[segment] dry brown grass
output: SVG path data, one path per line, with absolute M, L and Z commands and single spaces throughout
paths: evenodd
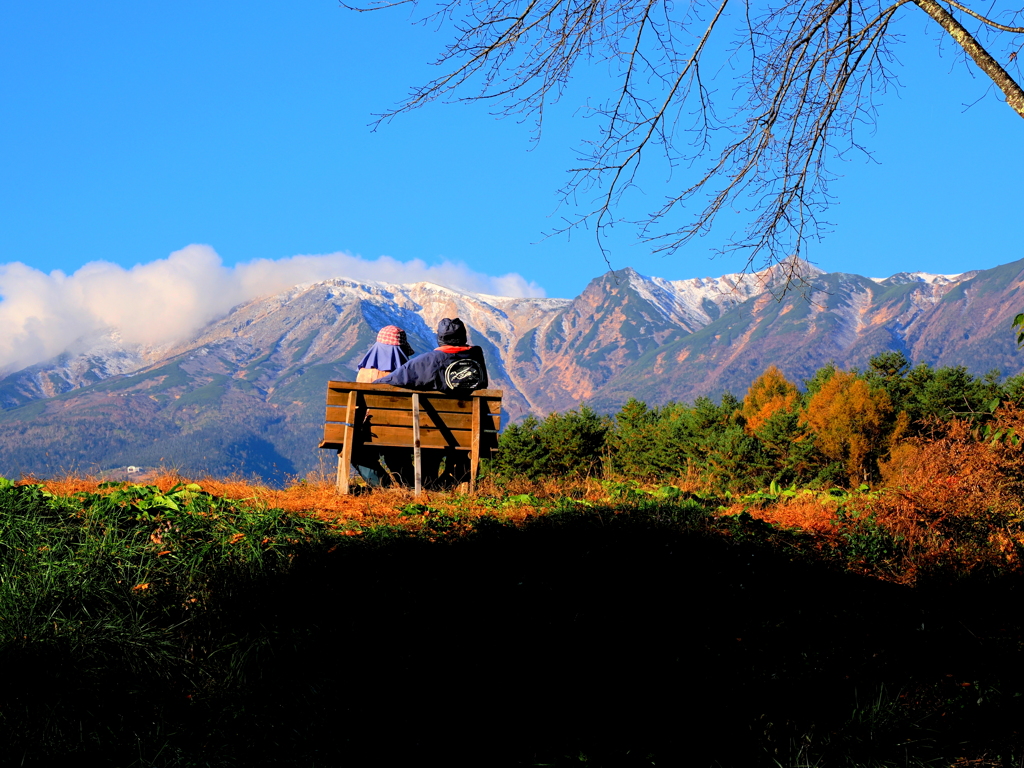
M 418 498 L 410 487 L 373 488 L 355 486 L 351 495 L 341 495 L 336 492 L 333 478 L 321 473 L 314 473 L 282 489 L 274 489 L 245 478 L 189 478 L 172 469 L 162 471 L 134 477 L 128 482 L 155 486 L 165 492 L 179 484 L 196 483 L 206 492 L 219 497 L 251 502 L 271 508 L 278 508 L 290 513 L 311 515 L 331 523 L 371 525 L 387 524 L 416 527 L 422 524 L 422 517 L 399 514 L 412 503 L 427 506 L 432 509 L 471 517 L 496 513 L 494 507 L 483 504 L 483 498 L 490 494 L 530 494 L 536 498 L 553 500 L 567 496 L 598 499 L 602 488 L 596 481 L 583 481 L 569 485 L 555 481 L 537 482 L 516 482 L 499 489 L 485 480 L 475 497 L 454 492 L 424 491 Z M 99 487 L 105 480 L 100 476 L 67 475 L 43 480 L 31 477 L 22 478 L 21 483 L 40 483 L 57 496 L 69 496 L 79 493 L 104 493 L 108 491 Z M 538 511 L 533 505 L 508 503 L 497 512 L 504 520 L 521 521 Z
M 912 580 L 917 570 L 949 565 L 962 573 L 982 568 L 1020 569 L 1020 551 L 1024 544 L 1020 523 L 1024 522 L 1024 485 L 1021 471 L 1024 466 L 1024 443 L 1014 445 L 1012 441 L 981 438 L 968 422 L 958 420 L 934 424 L 930 438 L 907 441 L 893 450 L 889 459 L 881 465 L 885 492 L 872 499 L 863 499 L 855 504 L 864 512 L 874 514 L 877 521 L 902 540 L 907 549 L 907 577 Z M 992 431 L 1016 429 L 1024 436 L 1024 414 L 1017 407 L 1007 407 L 997 412 Z
M 831 535 L 837 532 L 835 521 L 838 505 L 834 500 L 821 498 L 809 494 L 798 496 L 759 508 L 748 508 L 747 512 L 754 517 L 784 528 L 795 528 L 819 534 Z
M 839 502 L 834 498 L 808 493 L 756 505 L 736 503 L 721 514 L 744 512 L 780 527 L 811 532 L 839 548 L 865 519 L 885 529 L 899 542 L 900 563 L 890 569 L 909 584 L 927 569 L 951 569 L 961 573 L 979 569 L 1021 569 L 1024 552 L 1024 441 L 981 439 L 967 422 L 934 423 L 930 436 L 902 442 L 881 465 L 883 480 L 881 492 L 856 495 L 842 502 L 851 515 L 842 523 L 837 522 Z M 165 491 L 180 483 L 195 482 L 211 494 L 316 517 L 345 526 L 362 527 L 383 524 L 420 527 L 425 518 L 409 511 L 413 503 L 465 517 L 496 514 L 512 522 L 542 513 L 548 505 L 565 498 L 611 504 L 606 486 L 596 479 L 531 481 L 519 478 L 499 485 L 485 477 L 476 496 L 450 492 L 425 492 L 417 498 L 409 488 L 370 489 L 360 486 L 353 495 L 341 496 L 335 492 L 333 474 L 320 470 L 282 489 L 270 488 L 241 477 L 188 479 L 172 469 L 132 478 L 132 482 L 155 485 Z M 103 478 L 70 475 L 41 481 L 58 496 L 98 491 Z M 1013 430 L 1024 438 L 1024 410 L 1004 407 L 996 416 L 992 432 Z M 709 491 L 702 477 L 686 475 L 672 483 L 685 492 Z

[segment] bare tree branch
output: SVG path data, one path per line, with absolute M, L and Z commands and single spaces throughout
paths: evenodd
M 1004 25 L 982 15 L 959 3 L 954 0 L 943 0 L 943 2 L 960 10 L 990 26 L 1002 31 L 1020 34 L 1024 34 L 1024 27 L 1016 27 Z
M 608 96 L 589 105 L 589 116 L 598 118 L 599 134 L 583 144 L 580 159 L 562 193 L 567 202 L 589 197 L 592 204 L 556 232 L 593 225 L 601 253 L 608 229 L 624 222 L 613 215 L 624 194 L 648 179 L 640 175 L 642 161 L 656 151 L 671 177 L 680 172 L 686 179 L 642 220 L 630 222 L 656 252 L 673 253 L 712 228 L 722 212 L 748 211 L 746 227 L 725 248 L 746 253 L 748 266 L 794 265 L 808 243 L 826 234 L 829 225 L 821 217 L 831 204 L 829 164 L 850 152 L 867 153 L 856 137 L 876 119 L 876 97 L 895 83 L 892 24 L 905 7 L 917 7 L 927 13 L 1002 92 L 1011 108 L 1024 117 L 1024 90 L 991 53 L 991 42 L 1004 45 L 1005 61 L 1014 65 L 1024 40 L 1024 8 L 994 13 L 1000 0 L 993 0 L 984 14 L 968 7 L 963 0 L 701 0 L 485 0 L 444 0 L 420 20 L 453 29 L 452 38 L 436 62 L 443 74 L 414 90 L 398 107 L 379 116 L 378 123 L 435 100 L 486 101 L 497 115 L 532 115 L 538 138 L 546 108 L 562 96 L 579 64 L 604 64 L 617 82 Z M 722 89 L 722 75 L 706 76 L 709 61 L 736 66 L 735 89 Z M 973 35 L 953 15 L 951 8 L 978 21 L 981 28 Z M 407 4 L 419 8 L 417 0 L 390 0 L 355 10 L 373 10 Z M 738 37 L 730 41 L 724 31 L 739 21 Z
M 953 38 L 1005 95 L 1008 105 L 1024 118 L 1024 90 L 987 51 L 953 16 L 934 0 L 913 0 L 915 4 L 936 21 Z M 1012 32 L 1018 30 L 1011 28 Z

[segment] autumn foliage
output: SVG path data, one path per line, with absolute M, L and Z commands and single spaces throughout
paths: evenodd
M 870 479 L 869 459 L 876 459 L 898 435 L 890 419 L 893 408 L 889 397 L 884 390 L 872 388 L 866 381 L 849 372 L 837 371 L 809 401 L 801 415 L 801 423 L 807 426 L 819 450 L 829 459 L 843 463 L 852 485 Z
M 965 419 L 933 423 L 933 434 L 902 442 L 880 465 L 883 489 L 867 508 L 902 546 L 907 570 L 905 578 L 913 580 L 918 571 L 953 570 L 962 573 L 978 570 L 1019 570 L 1024 549 L 1024 474 L 1024 445 L 1013 439 L 991 439 L 991 435 L 1024 429 L 1024 411 L 1012 404 L 997 410 L 987 440 Z
M 827 365 L 800 387 L 773 366 L 755 380 L 741 402 L 733 396 L 653 407 L 632 399 L 611 419 L 586 408 L 511 425 L 502 435 L 499 459 L 488 466 L 481 481 L 482 499 L 439 493 L 415 499 L 410 489 L 398 487 L 338 496 L 331 477 L 311 475 L 278 490 L 242 479 L 197 478 L 204 490 L 216 496 L 317 517 L 329 523 L 356 528 L 379 524 L 416 529 L 425 519 L 402 511 L 423 506 L 469 520 L 494 513 L 493 496 L 507 499 L 499 505 L 506 520 L 521 520 L 565 498 L 596 504 L 626 500 L 687 498 L 718 499 L 724 517 L 746 514 L 779 528 L 812 534 L 814 548 L 846 559 L 851 567 L 906 583 L 940 574 L 1014 570 L 1021 567 L 1024 484 L 1024 418 L 1018 381 L 997 384 L 993 375 L 977 379 L 960 369 L 911 368 L 900 355 L 888 352 L 864 371 L 843 371 Z M 47 488 L 59 495 L 99 492 L 100 478 L 48 479 Z M 165 492 L 184 480 L 173 472 L 144 479 Z
M 720 514 L 731 516 L 746 514 L 780 528 L 812 533 L 817 548 L 839 554 L 851 567 L 907 584 L 935 576 L 1019 569 L 1024 551 L 1024 377 L 1002 381 L 995 372 L 977 378 L 961 367 L 934 369 L 921 365 L 913 367 L 900 352 L 874 357 L 865 370 L 840 370 L 828 364 L 800 386 L 775 367 L 768 368 L 739 400 L 731 395 L 653 407 L 633 398 L 607 423 L 603 443 L 589 446 L 603 458 L 603 482 L 622 488 L 654 488 L 667 483 L 683 492 L 729 497 Z M 531 436 L 532 425 L 526 422 L 502 448 L 508 451 L 489 478 L 497 489 L 517 481 L 501 467 L 514 467 L 519 445 L 530 445 L 534 480 L 557 482 L 558 476 L 544 472 L 544 440 Z
M 799 385 L 773 365 L 756 378 L 741 400 L 727 392 L 716 401 L 704 396 L 691 403 L 671 402 L 656 407 L 632 398 L 613 416 L 603 418 L 585 407 L 578 413 L 552 414 L 543 422 L 532 419 L 508 427 L 502 437 L 500 454 L 491 475 L 501 482 L 524 476 L 534 479 L 565 477 L 574 465 L 585 467 L 585 476 L 656 481 L 701 478 L 707 487 L 746 493 L 774 482 L 785 486 L 852 487 L 881 480 L 880 463 L 906 439 L 924 437 L 932 421 L 967 420 L 973 428 L 990 421 L 994 403 L 1024 402 L 1024 376 L 1000 382 L 993 372 L 977 378 L 961 367 L 932 369 L 924 365 L 912 367 L 900 352 L 874 357 L 865 370 L 840 371 L 830 363 Z M 581 433 L 584 415 L 588 438 L 580 449 L 566 454 L 552 438 L 560 430 L 570 434 Z
M 619 766 L 631 751 L 659 764 L 763 766 L 830 765 L 847 754 L 890 755 L 878 765 L 1018 765 L 1024 746 L 1020 733 L 1024 632 L 1013 610 L 1024 566 L 1024 411 L 1012 387 L 962 373 L 909 369 L 890 358 L 865 372 L 822 369 L 801 388 L 773 368 L 757 379 L 745 397 L 650 406 L 632 399 L 611 419 L 586 408 L 516 425 L 502 436 L 503 457 L 488 467 L 476 494 L 365 487 L 339 497 L 328 474 L 306 476 L 278 489 L 240 478 L 184 478 L 172 471 L 136 478 L 138 485 L 79 477 L 0 482 L 0 519 L 7 577 L 0 580 L 0 617 L 8 676 L 0 702 L 0 734 L 12 755 L 38 755 L 40 765 L 87 753 L 118 764 L 387 764 L 399 733 L 385 713 L 400 699 L 410 712 L 460 712 L 459 741 L 470 740 L 465 762 L 451 763 L 449 739 L 437 742 L 444 764 L 490 765 L 515 733 L 534 724 L 501 764 L 577 761 Z M 412 729 L 405 763 L 423 762 L 421 730 Z M 693 695 L 664 700 L 665 685 Z M 352 726 L 337 739 L 338 717 Z
M 753 382 L 743 402 L 742 412 L 745 420 L 745 427 L 748 433 L 753 434 L 774 415 L 781 411 L 792 411 L 799 403 L 799 392 L 795 384 L 787 380 L 773 364 L 760 377 Z

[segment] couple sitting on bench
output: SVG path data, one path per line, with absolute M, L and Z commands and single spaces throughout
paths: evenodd
M 395 326 L 386 326 L 378 332 L 377 340 L 359 364 L 356 382 L 388 384 L 411 389 L 432 390 L 452 394 L 486 388 L 488 381 L 483 353 L 481 347 L 467 345 L 467 330 L 460 318 L 440 320 L 437 330 L 438 348 L 414 358 L 415 352 L 407 342 L 405 331 Z
M 357 382 L 384 384 L 411 389 L 440 392 L 455 395 L 486 388 L 488 380 L 482 348 L 468 345 L 466 325 L 458 318 L 443 318 L 437 326 L 438 346 L 435 350 L 416 356 L 406 339 L 405 331 L 395 326 L 387 326 L 379 331 L 376 342 L 359 363 Z M 353 463 L 361 476 L 372 486 L 379 486 L 391 480 L 413 486 L 412 451 L 405 448 L 366 445 L 353 455 Z M 470 458 L 465 451 L 428 450 L 423 454 L 422 469 L 427 485 L 446 486 L 462 482 L 470 473 Z

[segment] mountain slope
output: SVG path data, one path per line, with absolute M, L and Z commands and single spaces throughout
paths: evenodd
M 584 399 L 600 410 L 614 411 L 631 395 L 655 404 L 730 391 L 739 394 L 770 364 L 799 382 L 830 360 L 844 367 L 865 365 L 872 355 L 891 349 L 903 350 L 912 361 L 940 365 L 964 365 L 977 374 L 997 367 L 1008 375 L 1022 370 L 1008 322 L 1023 303 L 1024 261 L 957 277 L 902 273 L 883 280 L 805 268 L 786 294 L 776 272 L 672 282 L 624 270 L 595 278 L 577 299 L 516 299 L 464 293 L 425 283 L 402 286 L 337 279 L 305 285 L 243 304 L 181 343 L 159 349 L 124 346 L 116 330 L 83 340 L 57 359 L 8 375 L 0 384 L 0 475 L 164 463 L 192 473 L 255 472 L 273 481 L 310 470 L 322 457 L 317 450 L 327 379 L 353 379 L 357 362 L 381 326 L 392 323 L 405 327 L 416 350 L 432 349 L 438 319 L 458 315 L 468 323 L 472 341 L 484 348 L 493 387 L 505 390 L 505 410 L 511 418 L 574 407 Z
M 1022 305 L 1021 286 L 1024 281 L 1024 261 L 965 275 L 960 281 L 875 280 L 841 273 L 822 274 L 810 279 L 803 291 L 787 293 L 780 301 L 768 293 L 753 297 L 702 329 L 649 352 L 604 385 L 593 397 L 593 406 L 607 411 L 618 407 L 631 396 L 657 403 L 731 391 L 739 396 L 768 365 L 777 365 L 790 379 L 801 382 L 830 360 L 843 368 L 864 367 L 872 356 L 886 350 L 902 350 L 911 361 L 937 366 L 963 365 L 976 374 L 998 369 L 1005 374 L 1019 374 L 1024 362 L 1017 352 L 1008 324 Z
M 505 389 L 508 406 L 524 411 L 531 408 L 507 373 L 504 362 L 517 338 L 567 302 L 555 299 L 520 300 L 462 294 L 429 284 L 389 286 L 338 279 L 297 287 L 285 293 L 241 305 L 188 341 L 170 349 L 153 365 L 137 350 L 117 348 L 113 333 L 76 357 L 70 354 L 3 380 L 0 389 L 16 406 L 44 388 L 38 382 L 65 382 L 64 391 L 0 413 L 0 471 L 7 474 L 56 472 L 124 465 L 174 464 L 192 472 L 256 472 L 273 481 L 308 469 L 316 463 L 327 379 L 353 379 L 356 365 L 382 325 L 395 322 L 406 329 L 415 349 L 431 349 L 436 342 L 431 329 L 442 316 L 459 315 L 465 319 L 475 342 L 484 348 L 493 387 Z M 77 372 L 102 370 L 110 359 L 144 363 L 134 371 L 95 382 L 80 377 L 78 389 L 68 390 Z

